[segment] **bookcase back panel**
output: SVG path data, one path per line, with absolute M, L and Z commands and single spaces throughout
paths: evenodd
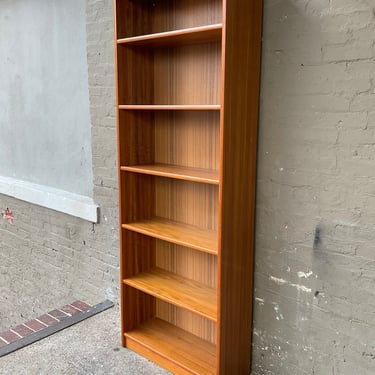
M 185 104 L 189 105 L 220 104 L 221 52 L 221 44 L 217 42 L 206 43 L 155 49 L 142 47 L 118 46 L 118 92 L 119 104 L 146 105 L 158 104 L 167 105 L 178 105 Z
M 122 273 L 121 277 L 124 279 L 135 275 L 142 272 L 148 271 L 156 265 L 156 241 L 154 238 L 131 231 L 122 229 L 122 235 L 123 249 L 126 256 L 121 259 L 122 263 L 121 265 Z
M 170 272 L 176 273 L 182 276 L 196 281 L 211 288 L 217 288 L 217 256 L 212 255 L 169 243 L 164 241 L 156 241 L 156 266 L 164 269 Z
M 220 98 L 221 51 L 221 43 L 207 43 L 167 49 L 160 49 L 154 52 L 154 102 L 164 104 L 220 104 Z
M 117 37 L 122 38 L 182 29 L 219 23 L 222 23 L 222 0 L 156 0 L 152 1 L 146 0 L 123 0 L 117 2 L 117 18 L 126 18 L 129 22 L 117 22 Z
M 213 344 L 216 344 L 216 325 L 215 323 L 197 315 L 186 310 L 177 307 L 163 301 L 157 300 L 156 303 L 156 317 L 164 320 L 178 327 L 195 335 L 200 338 Z
M 155 117 L 155 162 L 196 168 L 200 168 L 218 170 L 219 166 L 220 124 L 219 111 L 168 111 L 157 113 Z
M 218 187 L 216 186 L 163 178 L 155 178 L 155 215 L 161 217 L 172 220 L 210 230 L 217 230 L 218 220 Z
M 153 111 L 125 110 L 120 112 L 119 120 L 120 128 L 119 134 L 120 138 L 120 166 L 128 166 L 159 163 L 187 167 L 215 170 L 219 169 L 220 121 L 219 111 Z
M 154 102 L 153 93 L 154 77 L 153 50 L 151 49 L 139 47 L 131 47 L 119 45 L 117 48 L 118 84 L 118 104 L 150 104 Z
M 122 204 L 121 208 L 123 224 L 151 218 L 158 217 L 198 227 L 205 230 L 210 230 L 217 231 L 218 227 L 218 187 L 215 185 L 211 185 L 140 174 L 129 172 L 125 172 L 121 174 Z

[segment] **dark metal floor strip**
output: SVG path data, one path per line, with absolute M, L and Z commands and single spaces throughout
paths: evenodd
M 105 301 L 93 306 L 70 317 L 68 317 L 50 326 L 44 328 L 40 330 L 11 343 L 8 344 L 0 348 L 0 357 L 4 356 L 26 346 L 36 342 L 62 330 L 80 322 L 84 320 L 108 309 L 114 306 L 114 303 L 106 299 Z

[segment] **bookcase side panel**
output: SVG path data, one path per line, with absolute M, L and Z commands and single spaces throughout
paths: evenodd
M 118 93 L 118 105 L 135 104 L 150 104 L 154 102 L 154 54 L 152 49 L 146 48 L 122 45 L 117 45 Z
M 155 159 L 154 157 L 155 141 L 154 112 L 150 111 L 137 111 L 119 110 L 119 134 L 120 166 L 131 166 L 141 164 L 153 164 Z
M 116 39 L 124 38 L 142 34 L 145 33 L 147 25 L 150 25 L 152 21 L 152 11 L 153 7 L 147 2 L 143 1 L 121 0 L 116 0 L 116 4 L 117 24 L 116 22 L 117 32 Z
M 124 333 L 135 329 L 143 323 L 146 322 L 155 317 L 156 311 L 156 303 L 155 298 L 149 295 L 131 287 L 124 285 L 123 288 L 123 303 L 125 304 L 126 308 L 124 312 Z
M 253 271 L 254 225 L 256 170 L 256 158 L 259 94 L 262 5 L 262 0 L 244 1 L 226 1 L 225 11 L 224 44 L 225 65 L 223 95 L 224 106 L 223 111 L 222 181 L 221 190 L 221 226 L 219 258 L 220 297 L 219 308 L 220 323 L 218 331 L 219 341 L 218 352 L 219 374 L 237 373 L 245 374 L 250 372 L 252 311 Z
M 121 190 L 122 202 L 121 213 L 123 224 L 145 219 L 149 219 L 155 215 L 155 184 L 153 176 L 144 175 L 128 172 L 121 172 Z

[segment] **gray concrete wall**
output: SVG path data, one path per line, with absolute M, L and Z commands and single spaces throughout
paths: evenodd
M 91 197 L 93 188 L 90 114 L 89 107 L 88 76 L 85 21 L 86 0 L 32 0 L 3 0 L 0 5 L 1 9 L 0 18 L 0 83 L 0 175 L 28 181 Z
M 12 210 L 15 218 L 13 226 L 0 217 L 0 331 L 21 322 L 76 299 L 81 299 L 91 303 L 95 303 L 116 296 L 119 283 L 118 274 L 118 230 L 115 108 L 115 95 L 113 57 L 113 17 L 111 0 L 87 0 L 86 17 L 88 73 L 92 142 L 92 153 L 93 193 L 94 201 L 100 205 L 100 223 L 96 225 L 89 222 L 21 201 L 0 195 L 0 208 L 8 208 Z
M 371 375 L 375 373 L 375 230 L 375 88 L 375 56 L 374 39 L 375 33 L 374 0 L 265 0 L 263 59 L 258 181 L 253 366 L 253 375 Z

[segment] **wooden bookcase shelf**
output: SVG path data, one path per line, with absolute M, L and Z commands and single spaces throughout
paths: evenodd
M 210 25 L 172 31 L 139 36 L 120 39 L 117 40 L 118 45 L 123 44 L 130 46 L 150 46 L 159 47 L 185 44 L 183 45 L 198 43 L 206 43 L 221 40 L 222 32 L 222 24 Z
M 215 374 L 216 360 L 216 349 L 215 345 L 209 343 L 177 327 L 162 320 L 156 318 L 146 322 L 134 330 L 125 333 L 126 345 L 130 348 L 150 358 L 178 374 Z
M 148 174 L 157 176 L 168 177 L 172 178 L 205 183 L 217 185 L 219 184 L 219 176 L 218 171 L 205 170 L 201 169 L 193 168 L 189 168 L 172 165 L 160 164 L 155 164 L 151 165 L 140 165 L 119 167 L 123 171 L 128 171 L 138 173 Z
M 243 1 L 205 0 L 115 0 L 115 46 L 117 90 L 117 113 L 120 222 L 121 313 L 123 345 L 140 353 L 176 374 L 249 374 L 251 344 L 253 257 L 257 129 L 258 115 L 262 0 Z
M 218 243 L 218 234 L 216 231 L 208 230 L 204 230 L 200 228 L 184 224 L 158 217 L 153 217 L 152 219 L 129 223 L 122 225 L 122 228 L 176 244 L 200 251 L 215 255 L 217 255 Z
M 148 173 L 156 175 L 207 183 L 218 184 L 219 178 L 220 130 L 220 111 L 206 109 L 187 109 L 171 110 L 170 108 L 161 110 L 152 108 L 151 110 L 143 108 L 139 110 L 119 110 L 119 135 L 120 167 L 121 171 L 132 171 L 140 173 Z M 139 168 L 139 166 L 149 166 L 146 168 Z
M 121 110 L 183 110 L 188 111 L 186 110 L 194 111 L 209 110 L 213 111 L 220 110 L 221 106 L 219 105 L 199 105 L 195 104 L 197 105 L 120 105 L 117 107 Z
M 172 304 L 189 310 L 216 322 L 217 316 L 217 305 L 216 290 L 207 287 L 201 284 L 175 274 L 166 271 L 159 268 L 153 268 L 148 271 L 123 280 L 125 284 L 161 299 Z

